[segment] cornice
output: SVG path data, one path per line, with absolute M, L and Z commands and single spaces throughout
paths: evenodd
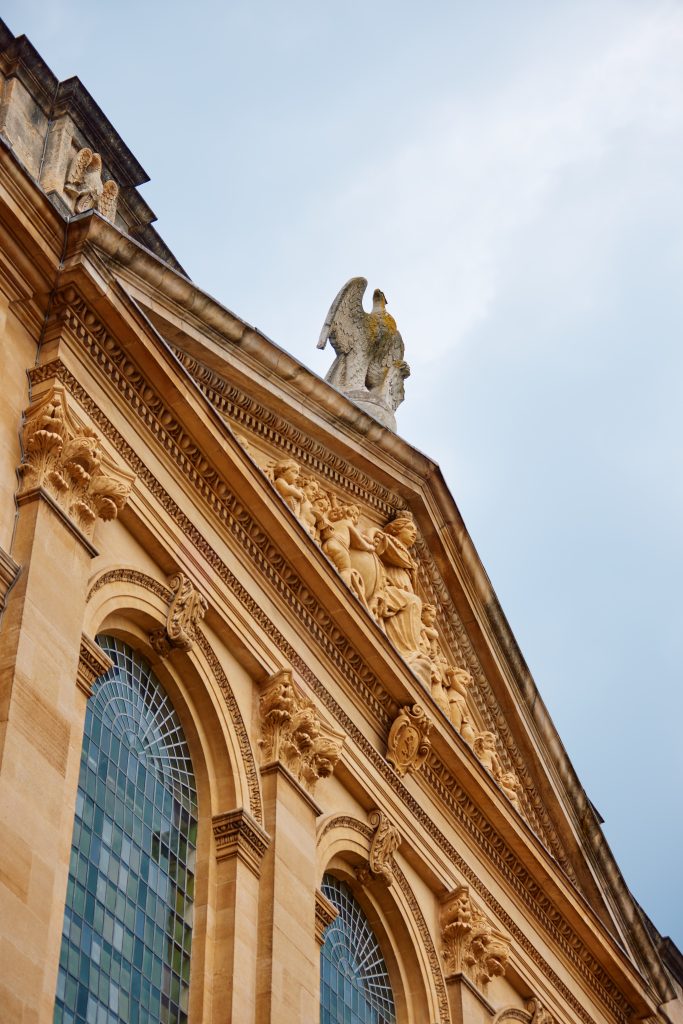
M 324 610 L 243 505 L 235 499 L 225 481 L 184 432 L 180 423 L 104 328 L 88 310 L 73 290 L 58 297 L 59 315 L 113 386 L 121 393 L 183 475 L 187 477 L 252 562 L 260 576 L 285 600 L 286 604 L 342 672 L 373 697 L 376 710 L 393 708 L 397 705 Z M 279 647 L 286 658 L 395 791 L 432 838 L 464 873 L 474 874 L 414 798 L 399 781 L 386 762 L 351 721 L 306 664 L 140 460 L 87 393 L 64 366 L 53 364 L 32 370 L 35 381 L 57 374 L 119 451 L 120 455 L 181 527 L 192 544 Z M 617 1020 L 625 1020 L 631 1008 L 627 998 L 565 921 L 562 928 L 553 925 L 544 907 L 529 894 L 530 875 L 480 811 L 481 828 L 471 817 L 468 829 L 488 856 L 492 846 L 489 836 L 497 836 L 499 851 L 493 862 L 504 865 L 503 878 L 549 934 L 585 983 L 596 993 Z M 507 929 L 569 1001 L 580 1017 L 589 1021 L 575 997 L 478 878 L 472 877 L 469 882 L 498 917 L 504 916 Z M 444 799 L 453 810 L 458 803 L 445 795 L 457 792 L 467 804 L 468 797 L 456 783 L 452 788 L 444 788 Z M 461 824 L 478 809 L 468 806 L 466 815 L 461 808 L 455 819 Z M 605 933 L 596 921 L 596 935 Z M 618 955 L 611 939 L 612 955 Z M 88 315 L 87 327 L 81 317 Z M 637 992 L 641 986 L 632 979 Z M 564 921 L 558 910 L 555 918 Z

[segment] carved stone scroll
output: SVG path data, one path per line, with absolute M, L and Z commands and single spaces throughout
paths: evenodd
M 257 878 L 260 874 L 261 863 L 270 843 L 270 837 L 248 812 L 241 807 L 232 811 L 214 816 L 212 820 L 212 825 L 217 861 L 236 856 L 243 861 Z
M 371 842 L 368 863 L 356 870 L 356 876 L 363 885 L 372 880 L 377 880 L 388 886 L 394 881 L 393 860 L 393 854 L 399 849 L 402 840 L 401 834 L 398 829 L 381 810 L 372 810 L 369 815 L 370 825 L 375 829 Z
M 77 674 L 77 685 L 87 698 L 91 698 L 93 683 L 111 667 L 113 663 L 111 659 L 99 646 L 96 642 L 85 634 L 82 634 L 79 655 L 79 660 Z
M 173 648 L 185 651 L 191 650 L 196 639 L 198 627 L 208 609 L 208 603 L 185 574 L 179 571 L 170 579 L 170 587 L 174 595 L 167 614 L 166 626 L 150 634 L 150 642 L 155 651 L 164 658 Z
M 504 975 L 509 957 L 510 941 L 492 926 L 491 922 L 471 900 L 468 887 L 463 885 L 451 892 L 442 903 L 441 914 L 441 932 L 445 965 L 449 974 L 466 974 L 485 994 L 487 985 L 493 977 Z
M 331 775 L 340 756 L 345 736 L 322 723 L 314 704 L 299 691 L 292 681 L 291 670 L 285 668 L 269 678 L 259 702 L 262 736 L 259 742 L 265 764 L 280 760 L 301 785 L 312 794 L 318 781 Z
M 135 478 L 131 473 L 118 469 L 103 451 L 99 436 L 95 431 L 79 422 L 69 409 L 64 389 L 56 385 L 28 408 L 23 431 L 23 460 L 19 468 L 22 480 L 18 499 L 33 491 L 44 490 L 75 524 L 87 539 L 91 538 L 96 520 L 100 518 L 106 521 L 114 519 L 124 506 Z
M 388 738 L 386 759 L 392 765 L 399 776 L 403 776 L 408 772 L 418 771 L 428 756 L 431 745 L 428 738 L 431 727 L 431 723 L 422 707 L 416 704 L 411 707 L 407 705 L 401 710 L 391 726 Z
M 555 1018 L 545 1007 L 537 997 L 533 997 L 527 1004 L 527 1009 L 530 1015 L 530 1024 L 556 1024 Z
M 316 939 L 321 946 L 324 944 L 324 934 L 328 926 L 336 919 L 339 914 L 339 910 L 327 899 L 321 891 L 317 889 L 315 893 L 315 929 Z

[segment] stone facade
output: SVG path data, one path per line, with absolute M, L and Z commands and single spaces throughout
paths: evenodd
M 196 881 L 188 1021 L 291 1024 L 319 1019 L 321 942 L 337 911 L 320 889 L 326 871 L 347 883 L 375 932 L 386 962 L 400 1024 L 506 1022 L 624 1024 L 630 1020 L 682 1022 L 680 954 L 657 935 L 630 895 L 522 659 L 439 468 L 336 388 L 320 380 L 191 283 L 151 225 L 153 215 L 136 191 L 145 174 L 79 81 L 58 82 L 29 43 L 0 27 L 0 325 L 4 366 L 0 433 L 0 1020 L 47 1024 L 53 1017 L 84 721 L 96 682 L 112 663 L 93 638 L 106 632 L 145 656 L 182 722 L 194 768 L 198 806 Z

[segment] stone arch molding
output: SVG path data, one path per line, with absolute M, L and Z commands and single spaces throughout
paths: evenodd
M 437 951 L 426 921 L 413 891 L 399 864 L 389 854 L 391 881 L 385 876 L 380 877 L 372 871 L 372 858 L 373 840 L 383 827 L 385 815 L 378 811 L 372 811 L 369 817 L 370 824 L 361 821 L 350 815 L 331 815 L 320 820 L 317 833 L 317 858 L 320 878 L 329 864 L 337 856 L 352 855 L 362 863 L 355 870 L 356 877 L 364 887 L 374 883 L 386 891 L 390 887 L 392 891 L 390 897 L 407 929 L 414 943 L 415 957 L 422 967 L 427 963 L 429 970 L 429 981 L 422 970 L 427 996 L 438 1015 L 439 1024 L 451 1024 L 447 991 Z M 422 957 L 418 953 L 419 948 L 422 952 Z
M 126 566 L 104 571 L 91 582 L 87 596 L 86 628 L 93 636 L 109 613 L 141 612 L 147 620 L 161 627 L 150 634 L 150 644 L 159 654 L 162 635 L 167 636 L 169 612 L 178 593 L 172 576 L 174 589 L 141 571 Z M 234 769 L 234 780 L 239 798 L 258 824 L 263 824 L 263 805 L 256 760 L 244 719 L 229 681 L 212 646 L 196 621 L 192 626 L 191 637 L 192 643 L 170 643 L 169 647 L 177 646 L 190 661 L 201 677 L 211 676 L 221 696 L 228 728 L 228 758 Z
M 513 1007 L 502 1008 L 494 1017 L 492 1024 L 511 1024 L 511 1022 L 522 1022 L 522 1024 L 560 1024 L 557 1020 L 546 1008 L 540 999 L 533 997 L 528 1001 L 526 1010 Z

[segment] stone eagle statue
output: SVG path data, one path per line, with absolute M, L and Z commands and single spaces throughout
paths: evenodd
M 366 313 L 363 307 L 363 298 L 368 283 L 365 278 L 357 277 L 347 282 L 337 295 L 325 319 L 317 347 L 323 349 L 329 340 L 336 354 L 335 360 L 324 379 L 385 425 L 395 430 L 395 411 L 404 398 L 404 381 L 411 371 L 404 359 L 404 344 L 393 317 L 386 311 L 386 298 L 379 289 L 374 290 L 372 312 Z

